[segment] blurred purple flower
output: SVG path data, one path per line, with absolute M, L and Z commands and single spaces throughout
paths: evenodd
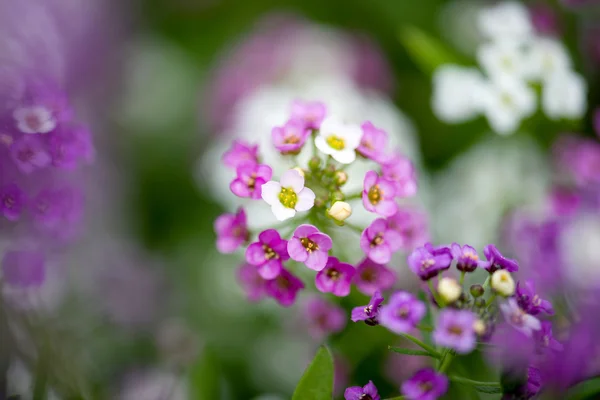
M 318 272 L 315 278 L 315 283 L 316 287 L 320 292 L 329 293 L 342 297 L 347 296 L 350 292 L 352 280 L 356 271 L 352 265 L 341 262 L 336 258 L 329 256 L 326 266 L 322 270 Z
M 378 316 L 381 304 L 383 303 L 384 299 L 380 291 L 376 291 L 371 298 L 367 306 L 361 306 L 353 308 L 351 315 L 351 319 L 353 322 L 364 321 L 369 325 L 378 325 Z
M 438 373 L 433 368 L 424 368 L 415 373 L 411 378 L 402 384 L 401 391 L 407 400 L 436 400 L 445 394 L 448 389 L 448 379 L 444 374 Z
M 360 246 L 369 259 L 377 263 L 382 264 L 388 263 L 391 259 L 393 253 L 399 250 L 402 242 L 402 238 L 398 232 L 390 228 L 388 223 L 384 218 L 379 218 L 375 220 L 362 232 L 360 240 Z
M 29 174 L 38 169 L 43 169 L 47 167 L 51 164 L 52 160 L 51 156 L 47 151 L 42 140 L 35 136 L 31 136 L 23 136 L 15 141 L 10 148 L 13 160 L 22 173 Z
M 435 250 L 430 243 L 426 243 L 425 246 L 415 249 L 408 257 L 407 262 L 412 271 L 419 276 L 422 280 L 426 281 L 437 275 L 442 271 L 449 268 L 452 262 L 452 256 L 449 249 L 445 248 L 447 251 L 440 249 Z
M 15 221 L 19 219 L 24 209 L 27 205 L 27 201 L 26 194 L 20 189 L 18 185 L 12 183 L 0 187 L 0 214 L 10 221 Z
M 237 169 L 240 165 L 245 164 L 258 164 L 258 145 L 251 145 L 239 140 L 234 140 L 229 150 L 224 153 L 222 157 L 222 160 L 225 165 L 230 168 Z
M 327 112 L 325 104 L 321 102 L 306 102 L 301 100 L 297 100 L 292 103 L 291 116 L 291 120 L 299 122 L 305 129 L 310 130 L 316 130 L 320 128 L 321 124 L 325 117 Z M 307 132 L 310 134 L 310 131 Z
M 535 332 L 534 335 L 539 349 L 544 353 L 548 350 L 556 352 L 559 352 L 563 350 L 563 345 L 559 342 L 553 337 L 552 327 L 552 323 L 549 321 L 541 321 L 541 329 Z
M 271 180 L 272 174 L 272 170 L 270 166 L 261 164 L 243 163 L 237 165 L 236 172 L 236 178 L 230 183 L 230 190 L 237 196 L 245 198 L 250 198 L 256 200 L 261 198 L 261 187 L 267 182 Z
M 346 314 L 343 308 L 324 299 L 319 297 L 313 297 L 306 301 L 303 311 L 304 319 L 311 335 L 316 340 L 322 340 L 330 334 L 342 331 L 346 325 Z
M 382 169 L 381 169 L 383 177 L 393 182 L 396 190 L 395 195 L 399 197 L 410 197 L 415 195 L 418 189 L 417 180 L 415 169 L 411 161 L 406 157 L 399 153 L 394 153 L 385 157 L 381 162 Z
M 247 217 L 244 209 L 240 207 L 236 214 L 222 214 L 214 221 L 214 229 L 217 235 L 217 240 L 216 245 L 219 252 L 224 253 L 231 253 L 244 244 L 248 240 L 249 234 L 247 227 Z
M 347 388 L 344 393 L 344 400 L 381 400 L 376 387 L 371 380 L 364 387 L 356 386 Z
M 489 265 L 484 268 L 491 274 L 499 269 L 504 269 L 509 272 L 514 272 L 518 271 L 519 267 L 516 261 L 511 259 L 505 258 L 496 247 L 496 245 L 491 244 L 484 246 L 484 254 L 486 258 L 489 262 Z
M 265 291 L 268 296 L 276 300 L 280 304 L 285 307 L 291 306 L 295 301 L 298 292 L 304 288 L 303 282 L 298 278 L 285 269 L 281 269 L 280 273 L 276 278 L 269 280 L 265 283 Z
M 353 283 L 360 292 L 366 295 L 372 295 L 378 291 L 383 291 L 392 288 L 395 283 L 397 278 L 396 274 L 392 269 L 388 268 L 384 265 L 373 262 L 370 258 L 364 258 L 358 265 L 354 276 Z
M 281 127 L 274 127 L 272 130 L 272 140 L 275 148 L 283 154 L 298 154 L 302 149 L 307 139 L 310 135 L 311 131 L 305 127 L 304 123 L 300 121 L 291 119 Z
M 476 347 L 476 335 L 473 327 L 477 317 L 471 311 L 465 310 L 455 310 L 450 308 L 446 308 L 441 311 L 437 319 L 436 326 L 433 335 L 433 339 L 437 345 L 453 349 L 458 353 L 465 354 L 470 352 Z
M 401 250 L 410 251 L 419 246 L 423 246 L 426 242 L 430 240 L 430 236 L 428 224 L 428 218 L 426 213 L 420 210 L 411 208 L 399 208 L 398 212 L 394 215 L 388 218 L 388 223 L 390 227 L 400 233 L 402 240 Z
M 44 283 L 46 271 L 45 266 L 45 257 L 43 253 L 37 251 L 17 250 L 9 250 L 4 255 L 2 259 L 2 269 L 3 281 L 12 286 L 24 288 L 35 287 L 39 287 Z
M 553 316 L 554 312 L 552 305 L 549 301 L 540 298 L 540 297 L 535 291 L 534 281 L 530 280 L 525 281 L 518 281 L 516 289 L 516 297 L 519 307 L 529 314 L 534 315 L 544 312 Z
M 426 306 L 413 295 L 407 292 L 400 291 L 393 294 L 386 305 L 382 306 L 379 315 L 379 320 L 380 324 L 395 333 L 408 333 L 412 331 L 425 315 L 426 311 Z
M 387 149 L 388 141 L 388 134 L 384 130 L 377 128 L 369 121 L 362 123 L 361 127 L 363 132 L 359 147 L 357 149 L 358 153 L 365 157 L 374 161 L 379 162 Z
M 509 324 L 529 337 L 532 337 L 534 331 L 539 331 L 541 328 L 541 324 L 539 320 L 533 316 L 528 314 L 520 308 L 517 302 L 514 298 L 510 298 L 504 303 L 499 305 L 505 319 Z
M 255 266 L 246 263 L 240 266 L 237 271 L 237 280 L 243 288 L 246 293 L 248 300 L 254 302 L 261 300 L 265 295 L 266 280 L 261 276 Z

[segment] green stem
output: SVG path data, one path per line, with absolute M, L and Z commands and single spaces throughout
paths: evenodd
M 485 305 L 485 308 L 489 307 L 495 299 L 497 295 L 495 294 L 497 293 L 492 293 L 492 294 L 488 299 Z
M 48 377 L 46 371 L 46 366 L 44 360 L 44 356 L 41 352 L 38 356 L 37 364 L 35 370 L 35 379 L 32 398 L 34 400 L 45 400 L 47 395 L 47 385 Z
M 489 287 L 490 281 L 490 276 L 488 276 L 484 282 L 482 286 L 483 286 L 484 289 L 487 289 Z
M 409 334 L 405 333 L 400 333 L 400 335 L 406 339 L 411 341 L 425 350 L 433 355 L 434 357 L 439 358 L 441 357 L 441 354 L 432 347 L 433 346 L 428 345 L 415 337 Z
M 362 191 L 360 192 L 354 193 L 347 195 L 345 195 L 345 199 L 346 201 L 360 199 L 362 198 Z
M 450 365 L 454 357 L 454 352 L 452 351 L 448 351 L 442 361 L 439 370 L 439 372 L 445 372 Z
M 364 229 L 358 226 L 348 222 L 344 222 L 344 225 L 342 226 L 346 226 L 352 229 L 356 232 L 362 235 Z
M 459 282 L 461 286 L 463 286 L 466 273 L 465 271 L 461 271 L 460 279 Z
M 421 331 L 431 332 L 433 331 L 433 327 L 426 325 L 418 325 L 417 328 L 418 329 Z
M 450 376 L 449 379 L 454 382 L 460 383 L 473 386 L 492 387 L 500 387 L 500 383 L 496 382 L 491 382 L 477 381 L 461 377 L 455 376 Z
M 428 285 L 431 292 L 436 302 L 440 308 L 442 308 L 446 305 L 445 304 L 441 298 L 439 296 L 433 285 L 433 283 L 431 279 L 428 280 Z

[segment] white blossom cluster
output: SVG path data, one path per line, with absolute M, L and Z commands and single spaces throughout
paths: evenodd
M 536 33 L 527 9 L 522 3 L 506 1 L 481 10 L 477 17 L 477 26 L 484 40 L 477 49 L 478 67 L 467 67 L 451 64 L 442 65 L 434 73 L 432 107 L 437 118 L 448 123 L 461 123 L 484 114 L 491 128 L 497 133 L 503 135 L 511 134 L 518 130 L 522 121 L 534 115 L 541 104 L 542 111 L 551 120 L 578 119 L 585 113 L 587 106 L 587 87 L 583 78 L 573 70 L 572 61 L 566 47 L 557 39 Z

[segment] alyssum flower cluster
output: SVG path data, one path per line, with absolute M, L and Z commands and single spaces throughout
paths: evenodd
M 286 307 L 294 304 L 299 291 L 305 288 L 305 282 L 298 276 L 309 270 L 317 271 L 314 280 L 317 291 L 341 297 L 349 295 L 353 284 L 362 293 L 372 297 L 368 304 L 353 309 L 349 318 L 355 322 L 362 321 L 372 326 L 381 325 L 423 347 L 419 354 L 437 360 L 436 368 L 423 369 L 402 385 L 401 390 L 406 399 L 436 399 L 447 391 L 450 379 L 465 384 L 477 385 L 463 377 L 448 377 L 444 374 L 456 354 L 466 354 L 475 350 L 478 342 L 490 342 L 497 327 L 507 325 L 527 342 L 534 343 L 539 354 L 561 348 L 553 338 L 550 323 L 540 321 L 537 316 L 554 313 L 551 304 L 539 297 L 531 281 L 515 283 L 510 273 L 518 271 L 518 263 L 503 256 L 493 244 L 484 248 L 485 261 L 470 245 L 433 246 L 429 242 L 414 249 L 406 230 L 413 221 L 397 203 L 397 199 L 415 194 L 417 186 L 412 163 L 398 153 L 385 154 L 387 134 L 369 122 L 359 126 L 349 125 L 326 115 L 325 106 L 319 103 L 295 102 L 290 120 L 283 126 L 273 128 L 273 144 L 284 156 L 295 160 L 305 148 L 312 153 L 307 166 L 281 171 L 280 181 L 274 180 L 271 167 L 260 163 L 258 147 L 236 141 L 223 158 L 225 164 L 236 172 L 229 188 L 238 196 L 265 202 L 282 225 L 254 232 L 248 226 L 244 209 L 220 216 L 215 223 L 218 250 L 227 254 L 245 246 L 245 263 L 239 270 L 239 279 L 252 301 L 267 295 Z M 306 305 L 305 318 L 314 337 L 322 338 L 345 328 L 347 317 L 342 308 L 321 298 L 314 298 Z M 397 275 L 387 266 L 394 253 L 402 249 L 411 251 L 407 259 L 408 267 L 427 285 L 425 301 L 410 293 L 402 291 L 392 293 L 385 305 L 382 293 L 393 287 Z M 357 231 L 364 257 L 356 266 L 333 256 L 336 231 L 344 228 Z M 359 157 L 374 162 L 379 167 L 365 174 L 362 192 L 346 195 L 342 190 L 348 177 L 343 167 Z M 360 199 L 365 209 L 379 216 L 364 230 L 347 222 L 353 208 L 347 201 Z M 527 365 L 532 372 L 523 375 L 523 383 L 503 392 L 508 395 L 534 395 L 535 365 Z M 379 399 L 376 388 L 371 382 L 364 387 L 351 387 L 346 390 L 345 399 Z M 467 291 L 463 288 L 466 275 L 478 270 L 487 270 L 488 278 L 481 284 L 472 285 Z M 436 323 L 431 326 L 423 325 L 428 312 Z M 501 391 L 499 382 L 486 382 L 482 384 Z M 457 280 L 450 276 L 452 264 L 458 272 Z M 423 341 L 413 334 L 418 330 L 423 331 Z M 506 324 L 498 324 L 499 309 Z M 498 305 L 498 298 L 505 299 Z

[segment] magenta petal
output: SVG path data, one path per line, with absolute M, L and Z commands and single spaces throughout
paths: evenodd
M 255 180 L 255 184 L 254 188 L 251 193 L 251 198 L 255 200 L 257 200 L 261 199 L 261 195 L 262 189 L 261 191 L 262 186 L 267 182 L 262 178 L 258 178 Z
M 392 199 L 396 194 L 396 186 L 395 182 L 390 181 L 384 178 L 380 178 L 378 182 L 379 187 L 381 192 L 383 192 L 383 197 L 386 199 Z
M 318 232 L 320 233 L 311 234 L 308 238 L 314 242 L 319 246 L 319 250 L 328 251 L 332 248 L 332 239 L 326 234 Z
M 215 232 L 219 235 L 225 234 L 229 234 L 230 229 L 235 217 L 233 215 L 229 214 L 223 214 L 218 217 L 217 218 L 214 223 L 214 228 Z
M 317 274 L 315 278 L 315 285 L 318 290 L 323 293 L 329 293 L 333 291 L 335 284 L 327 275 L 326 271 L 328 270 L 324 269 L 317 273 Z
M 364 394 L 363 391 L 362 387 L 357 386 L 355 387 L 350 387 L 345 390 L 344 395 L 345 400 L 360 400 L 363 394 Z
M 367 314 L 364 312 L 365 308 L 364 306 L 360 306 L 352 309 L 351 316 L 351 320 L 354 322 L 365 320 L 369 318 Z
M 372 212 L 376 212 L 376 208 L 370 201 L 368 197 L 368 193 L 363 191 L 362 195 L 362 199 L 363 205 L 367 211 Z
M 305 262 L 307 267 L 316 271 L 320 271 L 324 268 L 326 264 L 328 259 L 328 255 L 326 251 L 319 250 L 311 253 L 305 253 L 309 255 L 308 256 Z
M 382 218 L 377 218 L 379 219 L 374 220 L 367 229 L 367 235 L 369 239 L 370 240 L 371 240 L 376 237 L 377 233 L 384 233 L 387 229 L 387 224 L 386 220 Z
M 392 253 L 389 248 L 389 246 L 382 245 L 371 248 L 367 256 L 373 261 L 380 264 L 387 264 L 391 259 Z
M 278 245 L 281 240 L 281 238 L 277 230 L 273 229 L 269 229 L 265 230 L 260 233 L 258 238 L 260 242 L 267 245 L 272 248 L 273 248 L 277 245 Z
M 251 192 L 248 187 L 243 181 L 239 179 L 236 179 L 231 182 L 230 187 L 231 192 L 239 197 L 250 197 L 252 193 Z
M 304 262 L 308 259 L 309 255 L 305 247 L 301 243 L 300 239 L 294 237 L 288 241 L 287 248 L 290 258 L 296 261 L 300 262 Z M 326 263 L 326 258 L 325 261 Z
M 243 242 L 238 238 L 232 237 L 223 237 L 217 239 L 217 248 L 219 252 L 228 254 L 229 253 L 233 253 Z
M 317 233 L 319 233 L 319 229 L 314 226 L 309 224 L 303 224 L 298 226 L 295 230 L 293 234 L 294 237 L 302 238 Z
M 246 260 L 249 264 L 257 266 L 262 264 L 266 261 L 265 254 L 264 250 L 261 243 L 256 242 L 251 244 L 250 244 L 245 253 Z
M 398 212 L 398 204 L 393 200 L 385 200 L 383 201 L 382 201 L 373 208 L 375 208 L 375 212 L 385 217 L 390 217 L 394 215 Z
M 282 269 L 281 261 L 276 259 L 272 259 L 258 267 L 258 272 L 262 278 L 269 280 L 277 277 L 280 273 Z
M 360 240 L 360 247 L 362 251 L 366 254 L 368 254 L 370 250 L 370 240 L 367 235 L 367 230 L 364 230 L 361 235 Z
M 365 176 L 363 184 L 363 188 L 366 192 L 367 191 L 376 183 L 377 183 L 378 178 L 378 174 L 374 171 L 371 170 L 366 173 Z

